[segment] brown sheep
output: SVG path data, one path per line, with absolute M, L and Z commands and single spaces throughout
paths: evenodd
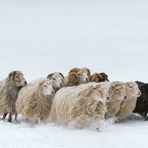
M 27 83 L 24 77 L 22 72 L 20 71 L 11 71 L 13 72 L 9 73 L 8 77 L 0 83 L 0 113 L 3 114 L 3 118 L 4 120 L 9 112 L 9 114 L 8 121 L 11 122 L 12 120 L 12 115 L 15 114 L 16 116 L 15 104 L 18 94 L 21 88 L 27 84 Z
M 84 67 L 85 68 L 74 68 L 70 70 L 67 77 L 66 78 L 66 86 L 74 86 L 75 84 L 75 86 L 80 84 L 84 84 L 85 83 L 90 82 L 90 78 L 91 74 L 89 69 Z
M 90 80 L 92 82 L 99 82 L 110 81 L 108 79 L 108 75 L 105 73 L 95 73 L 91 75 Z

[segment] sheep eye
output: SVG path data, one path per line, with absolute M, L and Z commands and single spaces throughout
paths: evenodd
M 116 92 L 119 92 L 119 89 L 116 89 Z
M 82 76 L 80 73 L 79 76 Z
M 17 76 L 14 77 L 17 79 L 19 79 L 19 77 Z
M 44 85 L 45 88 L 48 86 Z
M 54 77 L 53 80 L 56 80 Z
M 129 88 L 134 88 L 131 86 L 129 86 Z

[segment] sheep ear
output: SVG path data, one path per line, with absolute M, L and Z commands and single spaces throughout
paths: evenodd
M 80 95 L 84 96 L 88 96 L 92 91 L 94 87 L 93 86 L 89 86 L 84 92 L 84 90 L 80 92 Z
M 102 73 L 99 74 L 103 77 L 104 80 L 110 81 L 108 79 L 108 75 L 107 74 L 102 72 Z
M 49 74 L 48 73 L 47 79 L 51 79 L 51 78 L 53 75 L 53 73 Z
M 91 73 L 89 69 L 85 67 L 83 68 L 86 70 L 89 77 L 91 76 Z
M 75 84 L 79 82 L 79 78 L 77 73 L 74 72 L 70 72 L 68 76 L 69 78 L 69 80 L 70 82 Z
M 11 71 L 13 72 L 9 73 L 8 77 L 9 81 L 12 77 L 14 79 L 16 72 L 17 71 Z
M 138 81 L 136 81 L 136 83 L 140 89 L 142 87 L 146 84 L 145 83 Z

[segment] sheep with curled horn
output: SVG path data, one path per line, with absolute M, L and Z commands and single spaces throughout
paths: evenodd
M 67 77 L 65 77 L 66 82 L 66 86 L 74 86 L 75 84 L 75 86 L 89 82 L 90 82 L 90 79 L 91 73 L 89 69 L 84 67 L 82 68 L 81 68 L 75 67 L 77 68 L 72 68 L 69 72 Z
M 103 73 L 93 73 L 90 78 L 90 81 L 93 82 L 102 82 L 109 81 L 108 76 L 107 74 L 102 72 Z

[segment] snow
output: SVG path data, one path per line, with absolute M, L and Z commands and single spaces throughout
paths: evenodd
M 132 80 L 136 80 L 147 81 L 148 69 L 147 71 L 148 55 L 148 8 L 148 1 L 144 0 L 125 0 L 123 1 L 117 0 L 46 0 L 0 0 L 0 60 L 1 66 L 0 79 L 4 79 L 12 69 L 19 69 L 24 73 L 27 80 L 30 81 L 45 76 L 51 72 L 58 71 L 63 72 L 66 76 L 69 69 L 76 66 L 85 66 L 90 68 L 92 72 L 101 72 L 103 71 L 109 74 L 110 80 L 121 80 L 125 81 Z M 135 116 L 123 122 L 116 124 L 106 123 L 106 128 L 100 133 L 94 130 L 87 128 L 80 130 L 75 128 L 52 124 L 48 123 L 44 123 L 40 125 L 31 125 L 24 120 L 20 120 L 20 123 L 13 123 L 13 124 L 2 121 L 0 121 L 0 128 L 1 134 L 0 143 L 0 147 L 5 148 L 15 148 L 20 147 L 24 148 L 28 147 L 35 148 L 48 148 L 46 147 L 55 148 L 91 148 L 101 147 L 106 148 L 110 147 L 117 148 L 128 148 L 132 147 L 137 148 L 141 146 L 146 147 L 147 141 L 147 132 L 148 124 L 140 118 Z

